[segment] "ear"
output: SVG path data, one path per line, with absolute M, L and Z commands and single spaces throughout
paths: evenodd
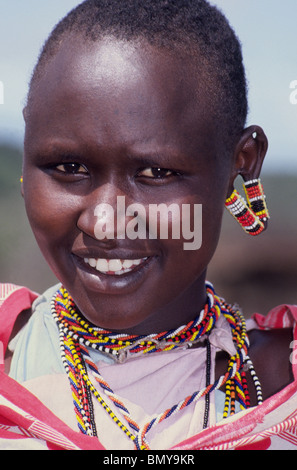
M 262 128 L 256 125 L 252 125 L 244 130 L 235 149 L 233 161 L 233 166 L 229 183 L 228 192 L 228 196 L 230 196 L 234 188 L 234 182 L 237 176 L 241 175 L 244 181 L 248 181 L 252 179 L 257 179 L 260 175 L 263 163 L 268 147 L 268 140 Z
M 23 117 L 25 122 L 26 122 L 27 116 L 27 108 L 26 106 L 23 110 Z

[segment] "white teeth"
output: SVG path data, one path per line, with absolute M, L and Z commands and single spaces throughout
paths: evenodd
M 114 272 L 122 271 L 123 267 L 121 260 L 115 259 L 114 260 L 110 260 L 108 264 L 109 266 L 109 271 Z
M 103 259 L 98 259 L 94 267 L 96 267 L 96 270 L 103 272 L 108 272 L 109 270 L 109 264 L 107 260 Z
M 110 260 L 104 259 L 84 258 L 84 262 L 94 268 L 98 271 L 102 273 L 113 273 L 117 275 L 124 274 L 133 270 L 137 266 L 144 262 L 147 258 L 132 260 L 126 259 L 128 260 L 112 259 Z
M 90 266 L 95 268 L 97 263 L 96 260 L 97 259 L 90 259 L 89 262 Z
M 125 260 L 123 263 L 123 268 L 128 269 L 132 267 L 134 263 L 133 260 Z

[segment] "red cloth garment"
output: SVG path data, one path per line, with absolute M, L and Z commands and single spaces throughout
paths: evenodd
M 9 448 L 7 441 L 11 440 L 11 449 L 38 449 L 47 448 L 51 450 L 61 449 L 72 450 L 99 450 L 103 449 L 98 439 L 84 436 L 74 431 L 67 426 L 52 413 L 32 394 L 19 384 L 4 373 L 4 361 L 2 361 L 0 375 L 0 448 Z M 30 308 L 38 295 L 26 288 L 8 284 L 0 284 L 0 341 L 5 352 L 8 346 L 9 339 L 16 320 L 21 312 Z
M 279 393 L 264 401 L 262 405 L 241 412 L 234 416 L 222 421 L 175 446 L 172 450 L 182 450 L 187 451 L 203 449 L 223 450 L 227 449 L 248 450 L 281 449 L 297 449 L 297 376 L 296 364 L 292 364 L 295 381 Z M 0 380 L 0 449 L 28 449 L 32 450 L 43 449 L 54 450 L 58 449 L 77 450 L 105 450 L 96 437 L 88 437 L 73 430 L 56 416 L 28 390 L 4 373 L 4 365 L 1 363 Z M 22 311 L 30 308 L 37 295 L 26 288 L 6 284 L 0 286 L 0 341 L 5 352 L 17 317 Z M 266 316 L 256 314 L 253 318 L 259 328 L 264 329 L 291 327 L 295 330 L 292 354 L 297 352 L 297 343 L 296 332 L 297 306 L 284 305 L 275 308 Z
M 2 348 L 1 350 L 5 353 L 7 349 L 9 340 L 15 323 L 21 312 L 25 310 L 30 309 L 33 302 L 38 295 L 29 290 L 29 289 L 11 284 L 0 284 L 0 312 L 1 316 L 0 335 L 0 340 Z M 4 370 L 4 364 L 3 357 L 0 357 L 0 370 Z

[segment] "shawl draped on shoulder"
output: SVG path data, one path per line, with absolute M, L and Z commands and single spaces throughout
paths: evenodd
M 44 449 L 55 450 L 59 449 L 72 450 L 105 450 L 97 438 L 85 436 L 71 429 L 56 416 L 30 392 L 17 382 L 6 375 L 4 371 L 4 356 L 15 322 L 22 311 L 29 309 L 38 295 L 26 288 L 8 284 L 0 284 L 0 448 L 15 450 L 28 449 L 33 450 Z M 260 329 L 269 329 L 292 328 L 294 333 L 294 340 L 292 344 L 292 365 L 294 377 L 294 382 L 277 394 L 268 399 L 261 405 L 241 412 L 205 430 L 175 446 L 172 450 L 190 451 L 195 450 L 240 450 L 297 449 L 297 336 L 296 332 L 297 306 L 291 305 L 283 305 L 273 309 L 266 317 L 256 313 L 253 318 L 256 327 Z

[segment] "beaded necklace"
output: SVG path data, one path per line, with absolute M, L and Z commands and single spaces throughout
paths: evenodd
M 112 333 L 92 326 L 83 319 L 65 288 L 61 287 L 53 297 L 51 307 L 53 316 L 59 328 L 61 355 L 64 366 L 69 379 L 78 427 L 82 433 L 92 436 L 97 436 L 92 398 L 98 401 L 106 412 L 117 425 L 134 444 L 136 450 L 148 450 L 147 434 L 154 427 L 171 416 L 176 414 L 192 403 L 205 398 L 205 409 L 203 427 L 207 427 L 209 416 L 209 399 L 210 393 L 225 386 L 225 402 L 223 414 L 224 419 L 235 413 L 235 402 L 239 402 L 241 409 L 247 409 L 250 405 L 250 399 L 247 385 L 246 370 L 250 371 L 256 389 L 258 404 L 262 403 L 262 396 L 261 387 L 248 354 L 249 341 L 246 332 L 245 320 L 238 309 L 232 308 L 216 295 L 211 284 L 206 283 L 207 301 L 205 306 L 196 319 L 177 329 L 147 336 L 141 335 L 137 336 Z M 188 348 L 199 342 L 206 342 L 206 383 L 203 389 L 195 392 L 178 403 L 157 416 L 141 428 L 134 420 L 123 402 L 113 391 L 101 375 L 90 355 L 90 349 L 94 349 L 112 358 L 118 363 L 122 363 L 129 359 L 140 355 L 164 352 L 169 352 L 178 348 Z M 208 338 L 221 314 L 225 317 L 231 328 L 233 341 L 236 349 L 236 354 L 230 357 L 227 372 L 212 384 L 210 382 L 210 369 L 211 363 L 210 344 Z M 120 413 L 120 418 L 116 415 L 99 392 L 100 389 L 112 402 Z M 90 374 L 94 377 L 99 389 L 90 380 Z

